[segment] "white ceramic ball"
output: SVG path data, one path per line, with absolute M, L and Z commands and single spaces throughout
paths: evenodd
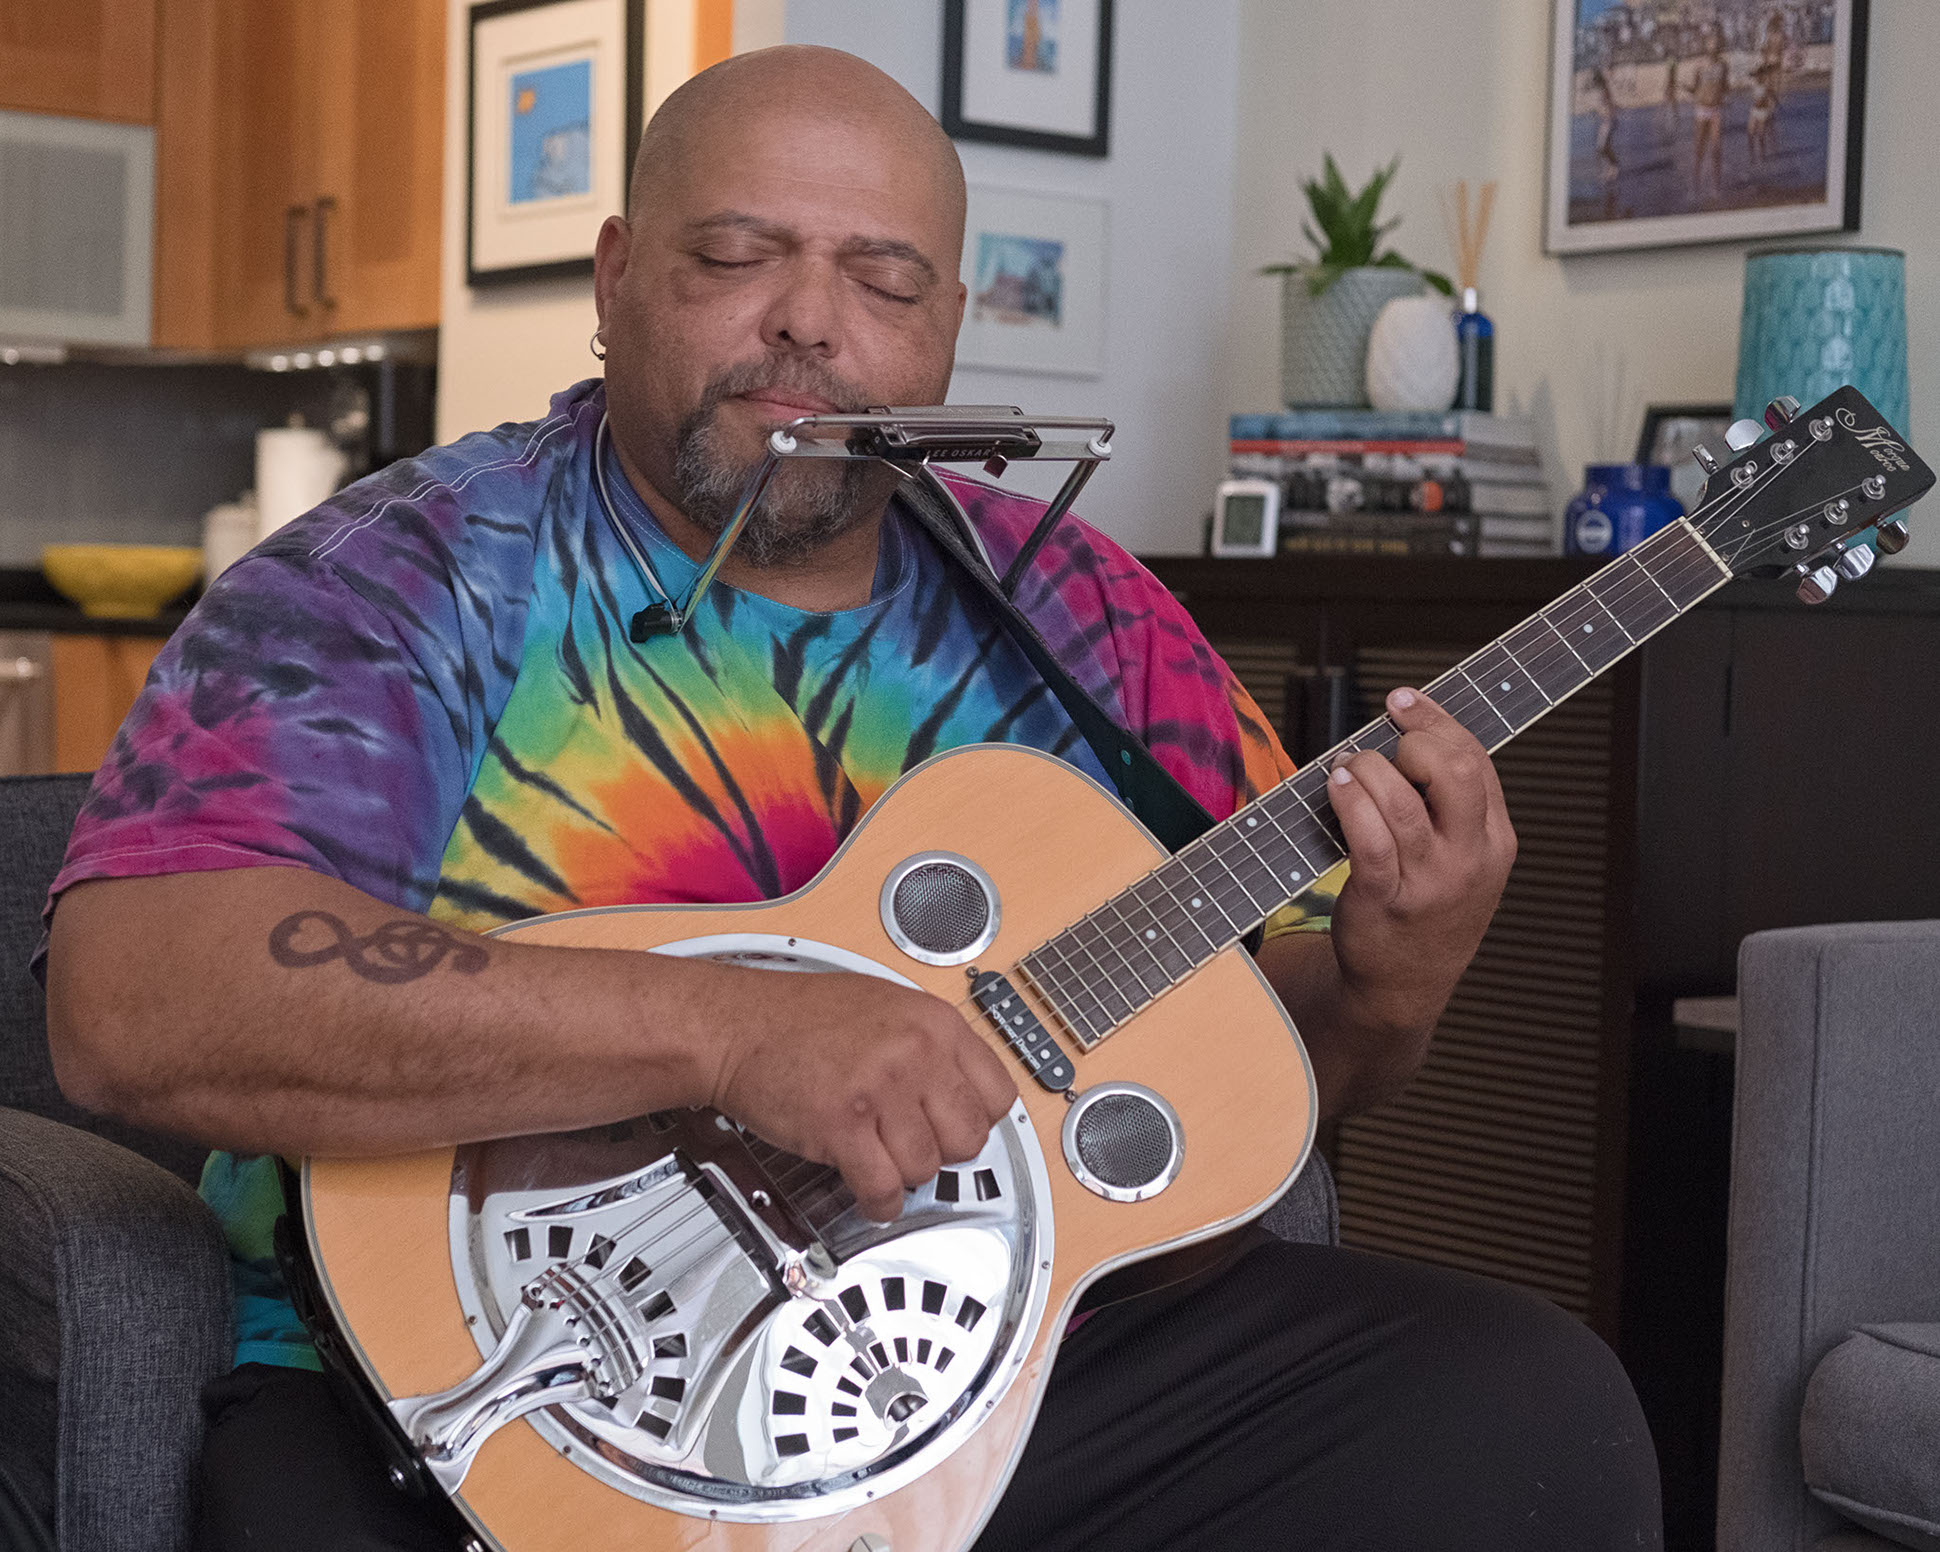
M 1366 386 L 1370 404 L 1381 410 L 1446 410 L 1453 401 L 1459 378 L 1458 348 L 1450 301 L 1436 292 L 1423 296 L 1398 298 L 1387 303 L 1378 316 L 1369 337 L 1366 361 Z

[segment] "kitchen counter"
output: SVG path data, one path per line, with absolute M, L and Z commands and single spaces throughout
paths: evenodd
M 183 606 L 170 607 L 154 618 L 130 620 L 89 617 L 60 595 L 35 567 L 0 567 L 0 631 L 42 631 L 65 634 L 165 637 L 181 624 L 188 610 Z

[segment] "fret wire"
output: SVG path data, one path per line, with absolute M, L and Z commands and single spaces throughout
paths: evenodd
M 1639 640 L 1628 628 L 1597 589 L 1595 585 L 1599 578 L 1607 574 L 1601 572 L 1584 581 L 1582 589 L 1586 596 L 1593 599 L 1611 621 L 1622 632 L 1629 644 L 1634 647 Z
M 1085 918 L 1053 939 L 1051 946 L 1063 957 L 1073 963 L 1076 972 L 1111 1027 L 1123 1021 L 1133 1009 L 1132 1001 L 1118 986 L 1109 968 L 1091 945 L 1085 942 L 1080 930 L 1088 923 L 1089 918 Z M 1102 993 L 1087 975 L 1084 965 L 1075 960 L 1072 950 L 1082 954 L 1096 973 L 1098 982 L 1102 983 Z M 1126 1009 L 1121 1013 L 1113 1008 L 1113 998 Z
M 1186 963 L 1181 970 L 1175 971 L 1167 962 L 1159 947 L 1161 941 L 1152 926 L 1142 928 L 1134 923 L 1119 902 L 1128 898 L 1156 925 L 1156 918 L 1144 901 L 1140 900 L 1132 890 L 1126 890 L 1103 908 L 1112 911 L 1140 949 L 1152 959 L 1162 978 L 1160 993 L 1177 983 L 1184 970 L 1192 967 L 1191 959 L 1176 943 L 1170 945 Z
M 1083 1032 L 1078 1026 L 1072 999 L 1064 984 L 1064 973 L 1047 956 L 1055 951 L 1056 940 L 1052 939 L 1021 958 L 1019 968 L 1024 978 L 1057 1020 L 1082 1037 Z
M 1549 611 L 1555 604 L 1543 607 L 1534 618 L 1543 622 L 1554 636 L 1568 649 L 1582 667 L 1593 677 L 1597 672 L 1581 654 L 1567 635 L 1549 617 Z
M 1262 870 L 1270 882 L 1272 876 L 1247 839 L 1244 833 L 1229 823 L 1216 827 L 1194 846 L 1202 844 L 1207 852 L 1228 872 L 1246 899 L 1249 909 L 1262 919 L 1276 907 L 1263 905 L 1237 869 L 1217 849 L 1222 841 L 1231 840 L 1244 850 L 1254 866 Z
M 1305 864 L 1306 859 L 1281 822 L 1268 805 L 1268 799 L 1289 785 L 1296 778 L 1291 777 L 1270 790 L 1253 804 L 1249 813 L 1249 828 L 1257 828 L 1258 820 L 1263 818 L 1280 840 Z M 1284 865 L 1277 866 L 1261 858 L 1276 891 L 1284 887 Z M 1282 904 L 1288 896 L 1281 896 Z
M 1059 984 L 1054 996 L 1034 968 L 1027 963 L 1026 974 L 1035 985 L 1041 999 L 1056 1017 L 1071 1027 L 1074 1034 L 1088 1042 L 1097 1040 L 1102 1033 L 1083 1005 L 1085 988 L 1080 976 L 1075 990 L 1067 985 L 1066 967 L 1075 973 L 1077 968 L 1059 942 L 1067 934 L 1061 934 L 1049 941 L 1027 958 L 1033 962 L 1045 951 L 1055 954 L 1062 963 L 1056 967 L 1056 977 Z
M 1299 790 L 1296 784 L 1305 773 L 1301 772 L 1273 790 L 1273 794 L 1286 793 L 1305 810 L 1314 827 L 1333 849 L 1345 855 L 1345 847 L 1333 841 L 1319 813 Z M 1295 839 L 1279 816 L 1267 811 L 1276 827 L 1280 828 L 1304 868 L 1304 877 L 1309 880 L 1319 877 L 1326 869 L 1317 866 L 1299 841 Z
M 1225 922 L 1228 931 L 1243 932 L 1236 925 L 1215 891 L 1199 878 L 1187 854 L 1182 852 L 1156 870 L 1156 876 L 1163 877 L 1167 872 L 1176 868 L 1184 871 L 1193 886 L 1192 897 L 1207 901 Z M 1217 952 L 1218 940 L 1194 919 L 1194 924 L 1214 945 Z M 1169 879 L 1165 881 L 1167 889 L 1177 897 Z M 1187 910 L 1197 910 L 1188 901 Z
M 1508 643 L 1512 631 L 1499 638 L 1496 644 L 1524 675 L 1537 690 L 1552 706 L 1556 704 L 1555 700 L 1550 700 L 1547 693 L 1528 666 L 1516 654 Z
M 1515 730 L 1469 673 L 1465 664 L 1457 664 L 1451 672 L 1458 673 L 1489 711 L 1508 733 Z M 1480 737 L 1479 730 L 1471 728 L 1468 730 Z M 1457 721 L 1463 720 L 1457 715 Z M 1483 738 L 1485 744 L 1489 741 Z
M 1635 551 L 1626 552 L 1625 558 L 1631 561 L 1634 567 L 1643 573 L 1676 612 L 1679 607 L 1676 601 Z
M 1082 1044 L 1088 1046 L 1104 1036 L 1105 1030 L 1099 1028 L 1097 1020 L 1087 1010 L 1081 992 L 1070 989 L 1063 966 L 1056 969 L 1060 987 L 1054 995 L 1040 978 L 1040 971 L 1050 966 L 1033 965 L 1026 967 L 1025 974 L 1027 981 L 1056 1021 L 1061 1024 Z
M 1085 917 L 1078 927 L 1089 926 L 1106 948 L 1115 954 L 1136 983 L 1146 1002 L 1150 1001 L 1155 994 L 1138 967 L 1099 918 L 1105 909 L 1110 908 L 1119 913 L 1110 901 Z M 1148 954 L 1153 967 L 1163 975 L 1163 968 L 1156 959 Z M 1133 1003 L 1135 1009 L 1139 1004 Z
M 1209 955 L 1212 941 L 1192 920 L 1182 904 L 1171 893 L 1169 886 L 1156 870 L 1133 885 L 1128 893 L 1151 913 L 1157 927 L 1180 953 L 1186 957 L 1188 969 L 1195 968 L 1204 961 L 1204 956 L 1196 955 L 1178 936 L 1156 903 L 1139 891 L 1156 889 L 1164 895 L 1181 915 L 1182 920 L 1206 941 Z M 1175 973 L 1172 978 L 1176 982 L 1180 977 Z

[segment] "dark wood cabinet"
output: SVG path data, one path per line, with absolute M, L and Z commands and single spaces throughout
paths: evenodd
M 1801 605 L 1782 583 L 1736 582 L 1666 629 L 1496 755 L 1521 851 L 1494 925 L 1449 1006 L 1423 1070 L 1398 1101 L 1342 1123 L 1325 1142 L 1338 1174 L 1344 1242 L 1480 1272 L 1531 1288 L 1585 1318 L 1617 1348 L 1640 1391 L 1664 1467 L 1668 1545 L 1709 1547 L 1714 1485 L 1731 1088 L 1730 1056 L 1681 1046 L 1670 1021 L 1673 998 L 1731 992 L 1738 942 L 1753 930 L 1823 921 L 1940 916 L 1940 808 L 1927 791 L 1940 759 L 1940 723 L 1925 706 L 1940 675 L 1940 573 L 1886 567 L 1817 609 Z M 1372 717 L 1389 687 L 1423 683 L 1581 580 L 1593 567 L 1578 561 L 1346 560 L 1159 559 L 1152 562 L 1303 758 Z

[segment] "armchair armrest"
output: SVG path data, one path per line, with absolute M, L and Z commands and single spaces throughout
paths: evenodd
M 102 1138 L 23 1111 L 0 1108 L 0 1389 L 9 1399 L 0 1412 L 0 1464 L 26 1509 L 56 1531 L 60 1546 L 186 1548 L 191 1527 L 194 1472 L 203 1432 L 198 1397 L 201 1386 L 231 1363 L 230 1292 L 226 1250 L 216 1220 L 180 1180 L 149 1161 Z
M 1940 1096 L 1940 921 L 1810 926 L 1747 937 L 1739 958 L 1740 1010 L 1728 1245 L 1718 1531 L 1718 1552 L 1794 1552 L 1842 1524 L 1805 1492 L 1799 1420 L 1808 1379 L 1819 1360 L 1857 1325 L 1940 1320 L 1940 1147 L 1936 1147 L 1936 1096 Z

